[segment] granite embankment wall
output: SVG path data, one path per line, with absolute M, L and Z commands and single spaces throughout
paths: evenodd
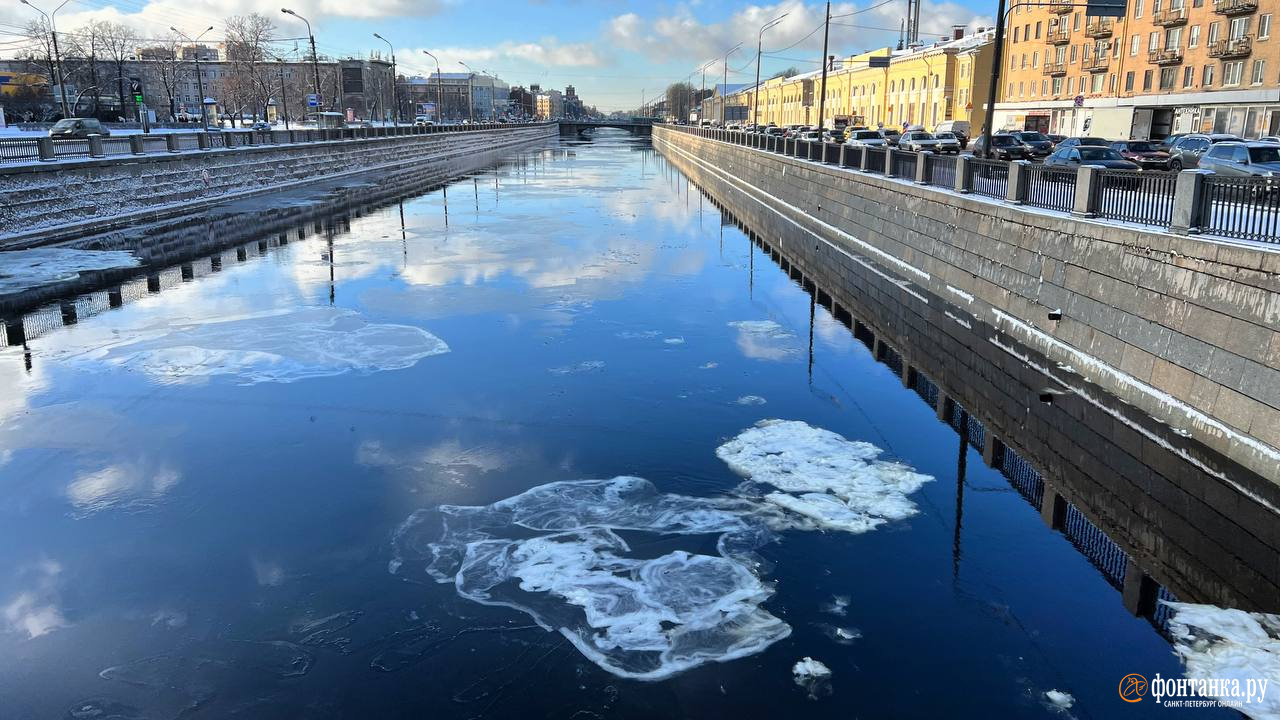
M 1169 425 L 1275 483 L 1280 483 L 1280 249 L 1225 244 L 1049 213 L 863 174 L 655 127 L 654 144 L 700 184 L 758 207 L 783 221 L 793 235 L 811 240 L 819 261 L 852 284 L 869 269 L 906 289 L 922 288 Z
M 408 168 L 430 174 L 442 166 L 476 154 L 540 141 L 558 135 L 556 123 L 541 125 L 447 133 L 234 148 L 161 155 L 130 156 L 77 160 L 0 168 L 0 250 L 60 242 L 88 234 L 197 210 L 238 198 L 290 189 L 306 184 L 372 172 L 388 173 Z

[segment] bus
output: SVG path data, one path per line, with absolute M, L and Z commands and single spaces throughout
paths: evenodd
M 315 124 L 318 129 L 341 129 L 347 127 L 344 114 L 339 112 L 318 112 L 306 114 L 306 119 L 308 123 Z

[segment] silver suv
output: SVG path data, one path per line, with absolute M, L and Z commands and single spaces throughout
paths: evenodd
M 1259 177 L 1270 178 L 1280 176 L 1280 145 L 1264 142 L 1222 142 L 1213 145 L 1200 159 L 1200 167 L 1225 176 L 1234 177 Z
M 1169 150 L 1170 159 L 1169 163 L 1171 171 L 1179 171 L 1183 169 L 1199 167 L 1201 157 L 1215 144 L 1221 142 L 1242 142 L 1241 138 L 1227 134 L 1188 134 L 1178 138 Z

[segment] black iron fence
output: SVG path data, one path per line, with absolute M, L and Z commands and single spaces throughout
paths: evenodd
M 67 158 L 114 157 L 130 155 L 175 152 L 340 140 L 353 140 L 509 129 L 533 126 L 541 123 L 481 123 L 464 125 L 412 126 L 397 126 L 319 130 L 308 129 L 294 130 L 252 131 L 244 130 L 141 135 L 118 135 L 91 139 L 55 139 L 47 137 L 0 139 L 0 165 L 30 164 Z
M 1272 178 L 1252 177 L 1237 178 L 1210 175 L 1204 178 L 1202 203 L 1205 211 L 1201 224 L 1202 232 L 1233 238 L 1274 242 L 1280 241 L 1280 181 Z
M 1007 198 L 1009 167 L 1007 162 L 996 160 L 974 158 L 970 162 L 972 177 L 972 188 L 974 193 L 998 199 Z
M 933 154 L 927 158 L 925 179 L 929 184 L 948 188 L 954 188 L 956 183 L 956 169 L 959 157 Z
M 882 148 L 870 147 L 864 147 L 863 151 L 865 158 L 865 166 L 868 171 L 876 173 L 883 173 L 885 169 L 885 162 L 886 150 Z
M 1074 206 L 1077 176 L 1076 169 L 1037 165 L 1028 165 L 1023 167 L 1027 171 L 1026 204 L 1038 207 L 1066 212 L 1070 212 Z
M 1172 221 L 1177 173 L 1118 170 L 1105 170 L 1100 173 L 1099 181 L 1096 185 L 1098 215 L 1103 218 L 1154 225 L 1170 225 Z
M 918 161 L 916 152 L 912 152 L 895 150 L 892 155 L 891 169 L 892 175 L 896 177 L 915 180 L 916 175 L 917 165 Z

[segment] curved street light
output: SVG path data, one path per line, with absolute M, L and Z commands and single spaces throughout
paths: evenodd
M 375 31 L 373 36 L 387 44 L 391 53 L 392 77 L 391 85 L 392 93 L 392 102 L 394 106 L 394 110 L 393 119 L 398 125 L 401 121 L 401 113 L 396 84 L 396 63 L 393 44 Z
M 50 14 L 45 12 L 27 0 L 20 0 L 21 4 L 27 5 L 42 15 L 49 22 L 50 26 L 54 58 L 55 76 L 51 78 L 60 88 L 62 112 L 65 118 L 69 115 L 65 84 L 62 77 L 64 70 L 60 56 L 57 38 L 56 23 L 56 13 L 71 0 L 64 0 Z
M 753 96 L 753 100 L 752 121 L 753 125 L 758 125 L 758 98 L 760 78 L 760 67 L 762 52 L 762 38 L 764 32 L 780 23 L 783 19 L 789 15 L 789 12 L 783 14 L 771 21 L 761 27 L 758 36 L 758 42 L 756 76 L 755 85 L 752 92 Z
M 310 23 L 307 19 L 288 8 L 281 8 L 282 13 L 292 16 L 302 21 L 306 24 L 311 47 L 314 84 L 314 90 L 317 100 L 317 111 L 319 109 L 321 93 L 320 86 L 320 78 L 318 68 L 318 57 L 316 47 L 315 37 L 312 31 Z
M 468 78 L 468 112 L 469 122 L 474 123 L 474 104 L 472 79 L 475 73 L 475 71 L 468 65 L 464 62 L 459 60 L 458 63 L 469 71 Z
M 430 51 L 423 50 L 424 54 L 432 58 L 436 65 L 437 87 L 437 98 L 436 119 L 443 124 L 443 113 L 444 107 L 442 89 L 442 76 L 438 59 Z
M 206 130 L 208 129 L 206 104 L 201 72 L 200 65 L 199 51 L 196 47 L 194 54 L 194 61 L 197 79 L 200 101 L 202 125 L 202 129 Z M 197 45 L 200 39 L 206 34 L 214 29 L 212 25 L 193 39 L 173 26 L 169 27 L 171 31 L 185 39 L 193 45 Z

